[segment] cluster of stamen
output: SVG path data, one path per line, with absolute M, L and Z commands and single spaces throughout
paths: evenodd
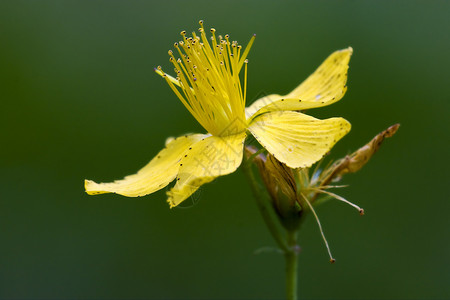
M 215 28 L 211 28 L 211 44 L 207 39 L 203 25 L 203 21 L 200 21 L 199 36 L 193 31 L 192 37 L 186 37 L 186 31 L 181 32 L 182 40 L 173 45 L 180 56 L 176 58 L 172 50 L 168 52 L 176 74 L 176 78 L 166 74 L 159 65 L 155 71 L 165 78 L 171 88 L 189 111 L 208 132 L 214 135 L 224 135 L 224 131 L 231 123 L 236 122 L 237 130 L 245 131 L 245 109 L 247 66 L 247 61 L 246 57 L 256 36 L 253 36 L 245 50 L 235 41 L 229 41 L 229 35 L 215 37 Z M 241 85 L 239 74 L 244 65 L 244 89 Z

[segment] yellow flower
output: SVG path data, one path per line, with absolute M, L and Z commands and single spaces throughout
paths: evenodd
M 199 36 L 194 33 L 188 38 L 185 31 L 181 32 L 182 40 L 174 45 L 179 58 L 169 51 L 170 60 L 175 67 L 176 77 L 169 76 L 159 66 L 155 71 L 164 78 L 184 105 L 208 133 L 204 134 L 190 134 L 176 138 L 169 138 L 164 149 L 143 168 L 137 173 L 111 183 L 96 183 L 89 180 L 84 181 L 87 194 L 115 193 L 132 197 L 147 195 L 163 188 L 175 179 L 176 185 L 167 193 L 170 207 L 176 206 L 190 196 L 202 185 L 220 176 L 234 172 L 242 162 L 243 154 L 243 144 L 249 131 L 267 151 L 291 168 L 309 167 L 332 148 L 334 144 L 350 130 L 350 124 L 344 118 L 334 118 L 320 120 L 296 111 L 329 105 L 341 99 L 345 93 L 349 60 L 352 53 L 351 48 L 334 52 L 323 62 L 321 66 L 300 85 L 287 95 L 283 96 L 273 94 L 260 99 L 245 109 L 247 69 L 247 56 L 255 38 L 253 35 L 245 50 L 228 36 L 215 36 L 215 29 L 211 29 L 211 42 L 209 42 L 204 30 L 202 20 Z M 243 85 L 239 74 L 244 67 Z

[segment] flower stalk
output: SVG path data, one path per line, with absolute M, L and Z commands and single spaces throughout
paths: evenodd
M 272 236 L 283 253 L 285 258 L 286 280 L 286 296 L 288 300 L 297 300 L 297 284 L 298 280 L 297 276 L 298 262 L 298 255 L 300 251 L 300 248 L 297 243 L 297 236 L 300 218 L 297 219 L 298 226 L 295 227 L 283 225 L 282 221 L 283 219 L 276 210 L 273 205 L 268 200 L 267 193 L 264 187 L 259 184 L 254 175 L 252 167 L 253 163 L 259 164 L 263 156 L 252 147 L 247 146 L 245 149 L 247 158 L 242 168 L 246 176 L 251 188 L 261 215 Z M 284 226 L 285 232 L 282 231 Z
M 289 251 L 285 252 L 286 276 L 286 294 L 287 300 L 296 300 L 298 294 L 297 287 L 298 277 L 297 279 L 298 261 L 298 256 L 301 248 L 297 244 L 297 230 L 287 231 L 287 240 L 289 248 Z
M 263 187 L 259 184 L 254 175 L 252 168 L 252 162 L 250 157 L 242 166 L 242 169 L 247 178 L 248 182 L 250 186 L 258 208 L 269 231 L 276 242 L 279 248 L 285 253 L 289 251 L 289 247 L 288 244 L 284 238 L 279 226 L 277 223 L 278 222 L 271 206 L 267 198 L 267 195 Z M 248 148 L 246 146 L 246 151 Z

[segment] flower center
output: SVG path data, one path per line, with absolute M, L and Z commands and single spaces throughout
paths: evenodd
M 246 125 L 245 116 L 245 107 L 247 72 L 247 61 L 246 57 L 255 39 L 255 34 L 251 39 L 245 50 L 241 53 L 242 47 L 235 41 L 230 42 L 229 35 L 215 37 L 215 28 L 211 28 L 211 44 L 207 39 L 203 25 L 203 21 L 200 21 L 199 36 L 193 32 L 191 37 L 186 37 L 186 31 L 181 32 L 183 40 L 174 44 L 175 48 L 179 54 L 180 58 L 175 58 L 173 51 L 169 50 L 170 61 L 175 66 L 176 78 L 165 73 L 159 65 L 155 71 L 166 79 L 169 85 L 184 105 L 202 126 L 210 133 L 217 136 L 226 136 L 239 133 L 245 130 Z M 241 85 L 239 74 L 243 66 L 244 70 L 243 89 Z

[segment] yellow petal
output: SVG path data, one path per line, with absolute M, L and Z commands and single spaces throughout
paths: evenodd
M 157 156 L 150 161 L 145 167 L 140 170 L 136 174 L 130 175 L 121 180 L 117 180 L 110 183 L 96 183 L 90 180 L 85 180 L 85 188 L 87 193 L 91 195 L 106 193 L 114 193 L 131 197 L 143 196 L 154 192 L 163 188 L 176 178 L 179 168 L 179 161 L 193 144 L 203 139 L 209 135 L 201 134 L 194 134 L 192 135 L 186 135 L 175 139 L 169 138 L 166 142 L 166 148 L 160 151 Z
M 172 208 L 176 206 L 195 192 L 200 186 L 213 180 L 217 177 L 229 174 L 235 171 L 241 163 L 243 155 L 243 144 L 246 136 L 245 132 L 241 134 L 224 137 L 220 137 L 212 136 L 200 141 L 192 146 L 180 161 L 180 167 L 175 186 L 168 192 L 168 202 Z
M 265 148 L 280 161 L 292 168 L 306 167 L 310 166 L 322 158 L 334 145 L 337 141 L 350 131 L 351 126 L 349 122 L 342 118 L 333 118 L 321 120 L 312 117 L 301 113 L 290 111 L 272 112 L 260 115 L 253 119 L 249 129 L 262 146 Z
M 316 71 L 312 74 L 302 83 L 290 93 L 284 96 L 275 94 L 267 96 L 254 102 L 251 106 L 246 109 L 246 114 L 247 118 L 269 111 L 301 110 L 325 106 L 333 103 L 341 99 L 344 95 L 347 89 L 346 85 L 348 66 L 353 49 L 350 47 L 346 49 L 336 51 L 329 56 L 319 67 Z

